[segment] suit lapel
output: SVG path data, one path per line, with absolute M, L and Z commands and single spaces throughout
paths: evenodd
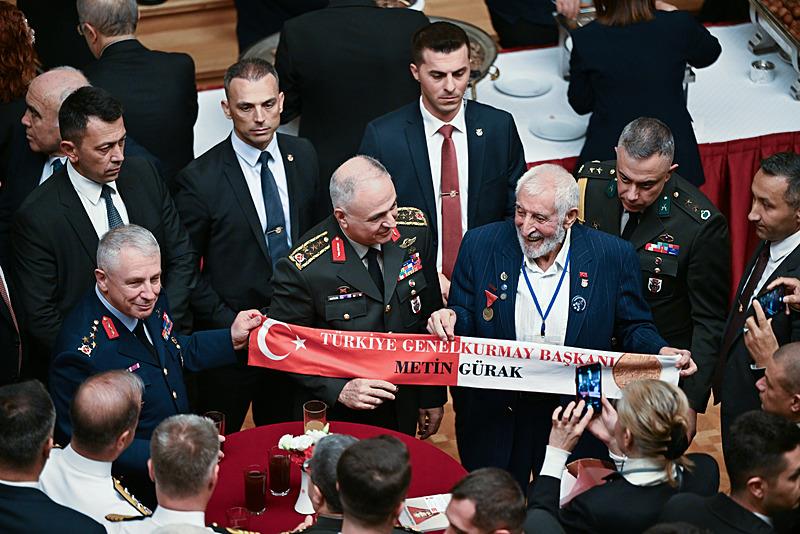
M 500 328 L 497 337 L 501 339 L 509 339 L 516 340 L 515 305 L 523 254 L 515 235 L 516 230 L 513 226 L 513 221 L 507 223 L 511 228 L 511 234 L 501 254 L 495 256 L 495 278 L 508 285 L 506 293 L 508 297 L 506 301 L 509 308 L 505 313 L 499 314 Z M 503 282 L 500 276 L 504 271 L 507 275 L 507 280 Z M 485 297 L 482 293 L 474 297 L 480 301 Z M 489 288 L 479 288 L 479 290 Z
M 239 205 L 242 210 L 254 236 L 255 240 L 266 259 L 271 262 L 266 242 L 266 238 L 247 184 L 229 138 L 224 153 L 224 167 L 223 172 L 230 185 Z
M 294 155 L 289 152 L 289 147 L 285 146 L 285 140 L 283 134 L 276 134 L 278 144 L 281 154 L 283 160 L 286 177 L 289 202 L 290 219 L 291 227 L 291 240 L 293 244 L 301 237 L 298 232 L 299 228 L 299 216 L 297 203 L 293 201 L 296 197 L 297 193 L 297 171 L 294 161 Z
M 570 287 L 568 320 L 565 338 L 565 346 L 576 346 L 576 341 L 592 305 L 592 296 L 594 287 L 599 281 L 596 262 L 594 262 L 586 235 L 587 230 L 579 225 L 573 225 L 570 240 L 570 264 L 569 269 Z M 572 305 L 573 300 L 579 297 L 585 300 L 585 308 L 577 312 Z M 586 273 L 587 287 L 581 287 L 581 272 Z
M 414 108 L 408 120 L 409 123 L 405 131 L 411 157 L 424 201 L 429 222 L 432 228 L 433 235 L 437 235 L 437 216 L 433 184 L 423 123 L 421 114 L 418 108 Z
M 468 190 L 468 221 L 473 221 L 478 208 L 481 190 L 481 186 L 483 175 L 485 143 L 483 135 L 478 136 L 477 131 L 482 131 L 482 126 L 475 114 L 475 108 L 467 103 L 465 114 L 466 133 L 468 142 L 468 165 L 469 169 Z
M 162 334 L 163 324 L 162 314 L 165 313 L 161 308 L 161 306 L 158 302 L 153 312 L 145 321 L 145 326 L 149 333 L 159 359 L 159 364 L 163 367 L 165 366 L 166 358 L 166 343 L 159 342 L 163 338 Z
M 640 215 L 641 219 L 639 224 L 636 228 L 631 236 L 630 242 L 637 251 L 647 243 L 665 232 L 664 226 L 660 217 L 654 214 L 647 213 L 653 209 L 654 204 L 649 207 L 648 210 Z
M 84 250 L 89 257 L 92 264 L 94 265 L 96 261 L 96 252 L 99 241 L 97 234 L 86 211 L 68 177 L 66 166 L 48 180 L 57 180 L 59 200 L 65 210 L 65 217 L 75 232 Z

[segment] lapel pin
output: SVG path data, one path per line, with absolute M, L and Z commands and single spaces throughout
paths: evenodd
M 477 128 L 475 131 L 475 132 L 478 137 L 483 136 L 483 129 L 481 128 Z
M 584 311 L 586 307 L 586 300 L 582 296 L 578 295 L 573 297 L 571 301 L 571 306 L 574 311 L 579 313 Z
M 580 273 L 579 271 L 579 277 L 581 280 L 581 287 L 585 288 L 588 287 L 589 283 L 588 277 L 588 273 L 586 272 L 581 271 Z
M 294 161 L 294 157 L 293 154 L 288 154 L 287 156 L 287 160 L 290 162 L 292 162 Z

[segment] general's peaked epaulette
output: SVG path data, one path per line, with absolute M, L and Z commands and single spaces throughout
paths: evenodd
M 81 338 L 81 344 L 77 348 L 78 351 L 89 357 L 97 344 L 97 329 L 100 322 L 98 319 L 93 320 L 88 333 Z
M 142 520 L 146 518 L 146 516 L 130 516 L 119 514 L 115 514 L 111 513 L 106 515 L 105 519 L 111 522 L 116 522 L 135 521 Z
M 328 232 L 325 231 L 320 234 L 311 238 L 301 245 L 296 248 L 289 254 L 289 258 L 296 266 L 300 270 L 304 269 L 313 261 L 330 248 L 330 240 L 328 236 Z
M 142 517 L 152 516 L 152 511 L 136 499 L 136 497 L 129 493 L 127 489 L 121 483 L 117 478 L 113 478 L 114 486 L 115 489 L 123 498 L 127 502 L 140 513 Z
M 578 179 L 583 178 L 591 178 L 612 179 L 616 178 L 616 169 L 615 162 L 601 162 L 597 160 L 585 163 L 580 166 L 576 174 Z
M 416 226 L 428 226 L 426 218 L 422 211 L 413 207 L 400 207 L 398 210 L 398 214 L 395 222 L 399 225 Z

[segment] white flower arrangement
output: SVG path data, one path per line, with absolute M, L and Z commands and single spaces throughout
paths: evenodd
M 312 447 L 321 439 L 329 434 L 330 425 L 326 424 L 322 430 L 308 430 L 303 435 L 294 436 L 290 434 L 286 434 L 281 437 L 278 443 L 278 447 L 284 450 L 299 452 L 303 452 Z

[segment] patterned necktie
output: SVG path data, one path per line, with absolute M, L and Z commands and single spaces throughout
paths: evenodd
M 384 292 L 384 286 L 383 277 L 378 260 L 379 252 L 376 248 L 369 247 L 366 254 L 368 271 L 370 276 L 381 294 L 382 296 Z
M 261 178 L 262 192 L 266 214 L 267 223 L 265 232 L 271 260 L 274 267 L 278 260 L 288 255 L 289 248 L 284 215 L 280 196 L 275 179 L 269 168 L 268 163 L 272 158 L 271 154 L 265 151 L 261 153 L 259 160 L 261 164 Z
M 115 206 L 111 197 L 113 190 L 108 184 L 102 186 L 101 193 L 101 197 L 104 199 L 106 207 L 109 230 L 122 226 L 124 223 L 118 211 Z
M 441 127 L 438 131 L 443 137 L 441 153 L 441 208 L 442 272 L 446 277 L 451 278 L 454 266 L 462 238 L 461 209 L 457 156 L 452 136 L 454 126 L 447 124 Z

